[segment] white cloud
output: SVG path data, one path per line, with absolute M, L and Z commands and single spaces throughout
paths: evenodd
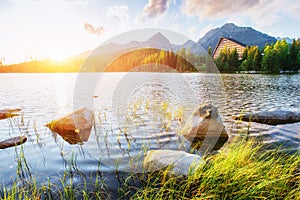
M 221 20 L 225 22 L 233 22 L 240 25 L 248 26 L 251 24 L 252 27 L 265 33 L 269 33 L 275 31 L 282 34 L 289 32 L 290 35 L 295 35 L 295 31 L 299 32 L 296 27 L 298 27 L 298 22 L 300 19 L 300 4 L 295 1 L 291 0 L 255 0 L 251 1 L 247 0 L 241 0 L 237 1 L 231 0 L 183 0 L 181 6 L 181 13 L 185 15 L 190 16 L 198 17 L 200 21 L 208 20 L 214 23 Z M 283 30 L 282 27 L 290 27 L 289 30 Z
M 259 3 L 259 0 L 241 0 L 237 1 L 229 0 L 216 0 L 212 1 L 206 0 L 184 0 L 181 9 L 181 11 L 185 14 L 189 16 L 198 16 L 200 20 L 201 19 L 206 19 L 210 17 L 223 17 L 226 15 L 234 13 L 240 13 L 250 8 Z
M 100 26 L 96 27 L 91 24 L 87 23 L 85 23 L 84 26 L 85 31 L 87 31 L 89 33 L 97 35 L 101 35 L 103 33 L 104 29 L 102 26 Z
M 261 0 L 259 4 L 250 9 L 246 12 L 244 13 L 244 17 L 248 17 L 254 24 L 255 27 L 259 29 L 265 29 L 270 31 L 268 32 L 274 32 L 273 28 L 274 29 L 276 29 L 276 26 L 280 26 L 286 23 L 290 23 L 290 20 L 300 20 L 300 14 L 299 12 L 300 8 L 300 4 L 294 3 L 293 3 L 289 0 L 281 0 L 273 1 L 265 0 Z
M 124 26 L 124 25 L 128 25 L 130 16 L 128 12 L 128 7 L 125 5 L 121 5 L 119 6 L 115 6 L 109 7 L 107 12 L 106 14 L 108 19 L 114 21 L 112 22 L 118 23 Z
M 157 17 L 165 13 L 168 9 L 170 4 L 170 0 L 149 0 L 148 4 L 144 7 L 143 14 L 148 17 L 153 18 Z
M 135 24 L 138 24 L 145 23 L 147 18 L 151 18 L 154 19 L 154 24 L 157 24 L 159 19 L 159 21 L 161 21 L 164 13 L 166 13 L 169 8 L 171 1 L 175 4 L 176 4 L 176 1 L 174 0 L 148 0 L 148 2 L 145 6 L 142 12 L 138 13 L 135 18 L 134 21 Z

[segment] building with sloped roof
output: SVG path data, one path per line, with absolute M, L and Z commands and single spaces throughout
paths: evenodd
M 215 60 L 220 54 L 221 50 L 227 47 L 227 49 L 234 50 L 236 47 L 240 59 L 242 58 L 243 52 L 246 47 L 246 45 L 238 41 L 231 38 L 224 37 L 220 37 L 220 38 L 216 46 L 212 55 Z

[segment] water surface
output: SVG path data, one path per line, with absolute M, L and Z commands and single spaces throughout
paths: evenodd
M 0 121 L 0 140 L 20 135 L 27 135 L 28 141 L 21 147 L 0 150 L 0 184 L 10 185 L 14 181 L 19 180 L 16 173 L 20 152 L 24 151 L 28 168 L 26 176 L 37 176 L 40 182 L 45 182 L 50 179 L 59 183 L 59 177 L 67 170 L 73 170 L 79 173 L 78 183 L 83 173 L 87 178 L 90 173 L 95 174 L 100 172 L 110 177 L 115 177 L 109 174 L 114 172 L 116 167 L 122 171 L 130 170 L 129 164 L 132 157 L 137 157 L 142 159 L 145 149 L 180 149 L 176 133 L 199 104 L 207 102 L 212 103 L 217 106 L 224 122 L 227 130 L 231 136 L 243 131 L 248 131 L 253 135 L 273 130 L 274 126 L 262 125 L 252 123 L 250 129 L 247 123 L 236 124 L 230 117 L 245 112 L 268 111 L 279 109 L 300 112 L 300 75 L 269 75 L 227 74 L 219 75 L 190 73 L 186 74 L 166 73 L 127 73 L 85 74 L 87 82 L 77 89 L 78 74 L 0 74 L 0 109 L 9 108 L 22 108 L 22 116 Z M 95 124 L 88 141 L 81 145 L 71 145 L 56 134 L 52 132 L 44 125 L 52 120 L 62 116 L 80 106 L 85 106 L 95 111 Z M 293 135 L 287 139 L 300 143 L 297 135 Z M 112 178 L 107 180 L 112 185 L 118 185 L 117 180 Z M 97 78 L 97 85 L 89 85 L 89 80 Z M 299 130 L 300 125 L 296 124 L 294 130 Z

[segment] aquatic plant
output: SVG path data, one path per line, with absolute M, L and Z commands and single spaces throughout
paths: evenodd
M 153 172 L 147 172 L 143 170 L 134 171 L 138 166 L 136 160 L 140 160 L 147 152 L 148 148 L 147 144 L 141 146 L 137 158 L 133 158 L 128 162 L 132 168 L 131 172 L 123 177 L 118 169 L 119 164 L 117 159 L 115 172 L 119 187 L 119 199 L 236 199 L 299 199 L 300 193 L 300 153 L 287 154 L 277 150 L 266 151 L 263 145 L 256 141 L 249 139 L 249 130 L 240 136 L 239 141 L 234 141 L 226 146 L 218 153 L 204 157 L 205 165 L 198 167 L 194 174 L 180 178 L 169 175 L 169 169 Z M 59 147 L 65 167 L 64 171 L 54 177 L 47 177 L 45 181 L 36 177 L 29 163 L 27 162 L 24 147 L 15 147 L 16 173 L 16 178 L 12 180 L 12 184 L 0 185 L 0 199 L 8 200 L 23 199 L 111 199 L 109 188 L 101 170 L 101 158 L 99 159 L 98 170 L 90 173 L 83 172 L 78 165 L 76 154 L 65 155 L 63 141 Z M 140 101 L 133 106 L 135 114 L 128 118 L 137 126 L 143 119 L 139 116 L 161 123 L 161 131 L 167 131 L 167 127 L 172 125 L 173 121 L 180 125 L 183 120 L 183 107 L 174 108 L 166 102 L 156 105 L 148 101 Z M 95 127 L 95 134 L 107 141 L 107 145 L 111 145 L 107 134 L 114 131 L 108 126 L 102 124 L 107 121 L 106 111 L 98 114 L 99 126 Z M 117 137 L 125 137 L 126 144 L 121 147 L 131 149 L 135 139 L 131 134 L 129 127 L 124 126 L 117 129 Z M 18 126 L 20 133 L 28 135 L 28 126 L 22 117 L 20 124 L 15 120 L 10 121 L 12 127 Z M 35 123 L 33 123 L 35 136 L 39 145 L 39 134 Z M 179 133 L 180 126 L 175 131 Z

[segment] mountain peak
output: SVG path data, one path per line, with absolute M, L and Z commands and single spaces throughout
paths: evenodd
M 167 41 L 165 40 L 170 41 L 160 32 L 158 32 L 156 33 L 147 40 L 147 41 L 152 40 L 163 40 Z
M 193 45 L 197 44 L 197 43 L 190 39 L 186 41 L 183 45 Z
M 155 48 L 170 49 L 171 49 L 172 45 L 170 42 L 162 33 L 158 32 L 155 34 L 146 41 L 144 42 L 144 46 L 147 46 Z
M 158 32 L 151 37 L 166 37 L 160 32 Z
M 234 39 L 249 46 L 253 46 L 254 45 L 259 47 L 262 48 L 268 43 L 269 44 L 277 42 L 276 38 L 270 36 L 266 34 L 264 34 L 250 27 L 239 27 L 232 23 L 227 23 L 222 26 L 222 27 L 210 30 L 205 36 L 199 39 L 198 43 L 204 47 L 202 48 L 208 49 L 209 45 L 210 46 L 214 49 L 216 45 L 219 40 L 220 37 L 226 37 Z
M 232 28 L 239 27 L 237 26 L 233 23 L 226 23 L 220 28 Z

